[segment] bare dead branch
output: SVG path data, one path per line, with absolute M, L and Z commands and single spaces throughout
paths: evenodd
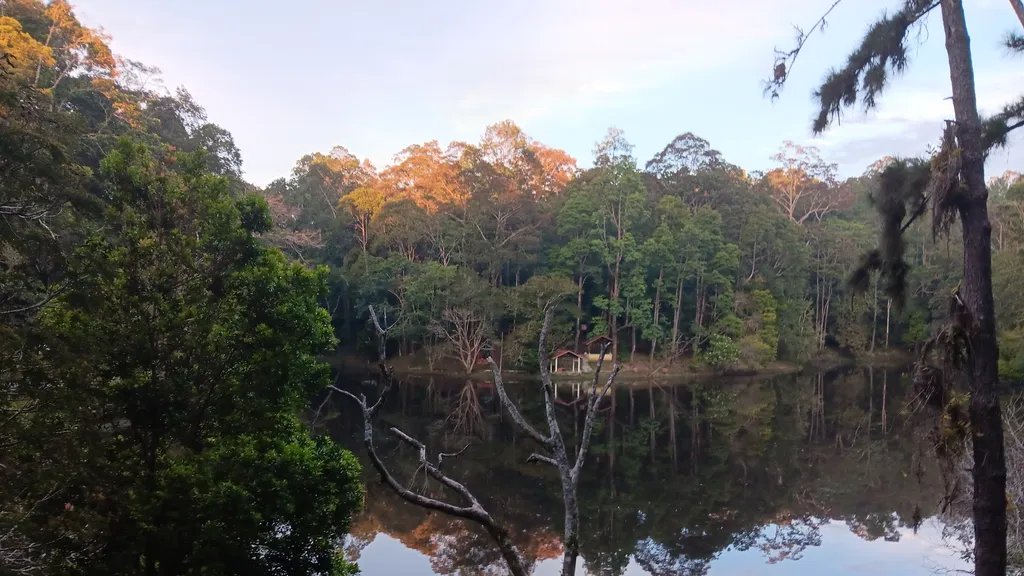
M 553 459 L 547 456 L 541 455 L 536 453 L 532 453 L 527 459 L 527 463 L 539 462 L 546 463 L 558 468 L 558 463 Z
M 407 443 L 415 447 L 419 450 L 420 465 L 429 475 L 457 493 L 464 499 L 471 509 L 486 513 L 478 501 L 464 485 L 450 478 L 429 462 L 426 446 L 419 441 L 407 435 L 396 427 L 391 427 L 391 432 Z
M 468 444 L 457 452 L 453 453 L 439 453 L 437 467 L 440 469 L 442 465 L 445 458 L 453 459 L 459 456 L 465 452 L 469 448 L 470 444 Z
M 818 20 L 807 30 L 794 26 L 796 34 L 796 46 L 790 50 L 775 49 L 775 57 L 772 76 L 764 84 L 764 93 L 774 100 L 778 98 L 789 76 L 796 61 L 810 36 L 816 31 L 824 31 L 827 26 L 827 19 L 835 8 L 843 1 L 835 0 Z
M 368 409 L 372 419 L 379 410 L 385 398 L 392 388 L 394 367 L 386 365 L 386 351 L 387 333 L 396 323 L 386 327 L 386 317 L 385 320 L 385 326 L 382 326 L 372 305 L 367 306 L 377 335 L 378 343 L 379 368 L 383 385 L 378 399 L 374 405 Z
M 544 398 L 545 412 L 548 424 L 550 443 L 550 449 L 557 459 L 561 455 L 567 466 L 568 460 L 564 458 L 565 451 L 564 442 L 561 436 L 556 415 L 554 402 L 555 398 L 554 387 L 551 380 L 550 369 L 550 363 L 547 346 L 547 338 L 554 313 L 554 308 L 550 307 L 545 310 L 544 322 L 538 340 L 538 353 Z
M 487 359 L 492 371 L 494 378 L 494 383 L 502 405 L 505 406 L 511 418 L 520 429 L 544 447 L 549 447 L 551 444 L 551 439 L 544 436 L 525 420 L 514 403 L 512 403 L 508 396 L 503 383 L 500 370 L 493 358 L 489 355 Z
M 588 402 L 587 412 L 585 418 L 584 428 L 576 460 L 570 475 L 570 479 L 574 486 L 578 485 L 583 464 L 585 460 L 596 418 L 598 405 L 611 388 L 620 369 L 620 365 L 615 363 L 603 389 L 599 395 L 592 394 Z M 604 354 L 603 350 L 594 379 L 595 388 Z
M 380 476 L 382 482 L 388 486 L 403 499 L 414 504 L 458 517 L 483 523 L 490 519 L 478 504 L 474 507 L 472 503 L 468 506 L 462 507 L 418 494 L 400 484 L 391 474 L 378 456 L 373 443 L 373 423 L 371 414 L 364 400 L 346 391 L 338 389 L 337 391 L 355 400 L 359 405 L 363 413 L 364 425 L 364 441 L 371 463 Z M 404 440 L 413 440 L 395 428 L 393 432 L 397 431 Z M 424 466 L 429 475 L 431 466 Z M 423 446 L 417 441 L 413 441 L 414 445 Z M 438 472 L 439 477 L 443 475 Z
M 5 315 L 25 312 L 40 308 L 44 306 L 62 293 L 66 288 L 68 284 L 61 284 L 54 290 L 50 292 L 39 301 L 29 305 L 14 309 L 0 310 L 0 315 Z

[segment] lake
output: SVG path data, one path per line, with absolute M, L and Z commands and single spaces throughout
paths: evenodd
M 693 381 L 622 383 L 603 401 L 580 489 L 581 560 L 578 574 L 623 575 L 858 574 L 927 575 L 966 568 L 939 514 L 944 488 L 937 461 L 923 438 L 934 422 L 920 416 L 909 422 L 902 417 L 909 383 L 905 370 L 858 368 L 827 373 Z M 525 461 L 535 447 L 503 414 L 488 376 L 471 378 L 401 377 L 378 418 L 375 436 L 379 452 L 395 476 L 405 483 L 415 476 L 418 489 L 433 497 L 444 496 L 435 482 L 424 485 L 416 470 L 416 454 L 386 431 L 393 425 L 427 443 L 433 453 L 470 447 L 457 459 L 445 462 L 446 473 L 467 485 L 491 513 L 502 520 L 538 575 L 555 575 L 560 570 L 562 506 L 555 469 Z M 407 504 L 378 482 L 361 444 L 362 424 L 358 409 L 346 398 L 332 397 L 317 422 L 363 460 L 367 484 L 365 509 L 354 522 L 345 550 L 366 575 L 506 574 L 503 561 L 488 536 L 471 524 Z M 558 382 L 562 432 L 570 448 L 582 427 L 582 404 L 576 404 L 573 381 Z M 538 381 L 508 382 L 509 393 L 532 423 L 544 424 Z M 364 374 L 339 377 L 344 387 L 376 397 Z

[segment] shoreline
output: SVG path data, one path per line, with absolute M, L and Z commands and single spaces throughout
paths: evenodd
M 822 354 L 803 363 L 776 361 L 759 368 L 741 367 L 723 370 L 704 368 L 693 368 L 686 360 L 671 366 L 659 366 L 651 371 L 650 365 L 643 361 L 631 364 L 624 362 L 617 378 L 617 383 L 631 383 L 655 380 L 692 381 L 716 378 L 768 378 L 811 371 L 824 372 L 838 369 L 871 366 L 876 368 L 905 366 L 913 360 L 913 353 L 902 350 L 890 350 L 856 356 L 843 356 L 833 353 Z M 470 373 L 457 371 L 433 370 L 407 362 L 395 362 L 395 375 L 406 376 L 448 378 L 474 378 L 489 377 L 490 371 L 482 366 Z M 326 360 L 340 370 L 365 371 L 375 371 L 375 364 L 347 355 L 338 355 Z M 503 369 L 503 375 L 516 380 L 540 380 L 540 373 Z M 552 381 L 566 381 L 592 377 L 593 372 L 571 374 L 561 373 L 552 373 Z

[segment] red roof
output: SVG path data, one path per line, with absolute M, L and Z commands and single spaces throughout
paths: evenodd
M 601 340 L 611 341 L 611 338 L 605 335 L 600 335 L 588 340 L 585 344 L 588 346 L 592 344 Z
M 565 356 L 570 355 L 582 359 L 582 355 L 570 350 L 560 350 L 554 355 L 552 359 L 556 359 Z

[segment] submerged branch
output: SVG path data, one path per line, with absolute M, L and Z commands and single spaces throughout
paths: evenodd
M 430 462 L 425 444 L 394 427 L 389 430 L 402 441 L 416 448 L 419 453 L 419 464 L 417 470 L 422 469 L 428 475 L 458 494 L 467 505 L 460 506 L 438 499 L 422 495 L 403 485 L 392 475 L 377 453 L 374 445 L 373 428 L 374 417 L 392 386 L 394 368 L 386 364 L 385 348 L 382 343 L 379 348 L 381 352 L 380 364 L 382 384 L 381 395 L 373 405 L 369 406 L 364 396 L 358 396 L 331 384 L 330 389 L 353 399 L 360 408 L 363 416 L 364 436 L 364 445 L 371 463 L 383 483 L 403 500 L 421 507 L 480 524 L 495 541 L 513 576 L 527 576 L 526 566 L 519 551 L 509 539 L 507 530 L 488 513 L 466 486 L 443 473 L 439 468 L 445 457 L 453 458 L 465 451 L 468 445 L 455 454 L 439 453 L 436 466 Z M 383 342 L 386 331 L 377 320 L 371 306 L 371 311 L 379 339 Z

